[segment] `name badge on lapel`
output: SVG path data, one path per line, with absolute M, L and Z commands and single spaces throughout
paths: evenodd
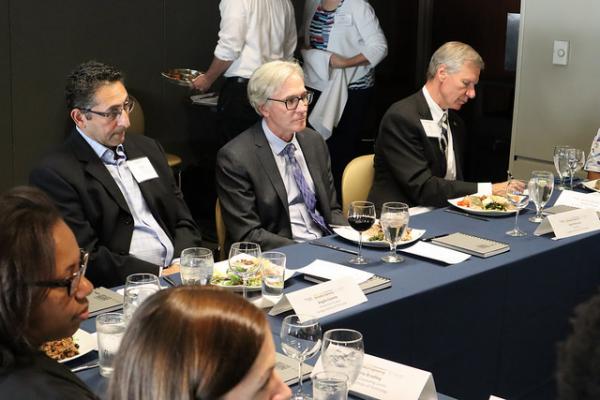
M 421 119 L 420 121 L 427 136 L 431 138 L 440 139 L 441 135 L 441 128 L 437 122 L 432 120 L 425 120 Z
M 127 161 L 128 168 L 129 168 L 132 174 L 138 183 L 141 183 L 148 180 L 158 178 L 158 176 L 154 168 L 147 157 L 139 158 Z
M 336 13 L 334 19 L 334 23 L 338 25 L 345 26 L 351 26 L 352 24 L 352 15 L 343 13 Z

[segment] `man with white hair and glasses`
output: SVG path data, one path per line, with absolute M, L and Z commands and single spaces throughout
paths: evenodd
M 331 171 L 329 154 L 325 141 L 316 131 L 306 128 L 306 119 L 308 106 L 312 99 L 312 93 L 305 89 L 302 68 L 296 63 L 282 61 L 273 61 L 258 68 L 251 77 L 248 86 L 249 101 L 262 119 L 256 124 L 232 140 L 218 152 L 216 173 L 217 189 L 229 240 L 258 242 L 264 250 L 303 241 L 312 240 L 331 233 L 330 224 L 345 224 L 340 205 L 337 201 Z
M 123 284 L 129 274 L 143 272 L 158 274 L 171 265 L 183 248 L 201 245 L 200 232 L 176 184 L 162 148 L 156 140 L 140 135 L 126 135 L 130 113 L 134 111 L 132 102 L 125 87 L 122 73 L 113 66 L 91 61 L 79 65 L 68 78 L 65 93 L 70 116 L 75 125 L 70 135 L 61 147 L 49 155 L 31 173 L 30 182 L 48 193 L 57 205 L 65 221 L 73 231 L 80 246 L 90 252 L 88 276 L 96 286 L 113 286 Z M 176 267 L 165 271 L 175 272 Z

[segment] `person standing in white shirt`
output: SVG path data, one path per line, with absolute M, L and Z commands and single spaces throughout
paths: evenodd
M 219 39 L 214 52 L 214 57 L 208 70 L 193 81 L 194 87 L 202 92 L 208 90 L 218 77 L 224 75 L 226 79 L 220 91 L 217 109 L 218 115 L 217 129 L 222 145 L 258 121 L 259 117 L 248 102 L 246 93 L 248 80 L 253 72 L 264 63 L 275 60 L 291 60 L 297 44 L 297 35 L 294 10 L 290 0 L 221 0 L 219 7 L 221 16 Z

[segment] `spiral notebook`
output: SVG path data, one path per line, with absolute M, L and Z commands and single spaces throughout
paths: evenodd
M 459 232 L 458 232 L 442 237 L 432 239 L 431 242 L 437 245 L 477 256 L 477 257 L 486 258 L 509 251 L 511 247 L 506 243 L 500 242 L 480 237 Z

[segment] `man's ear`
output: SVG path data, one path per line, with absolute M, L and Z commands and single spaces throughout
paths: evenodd
M 436 75 L 440 81 L 441 82 L 442 82 L 447 78 L 448 74 L 447 67 L 445 64 L 441 64 L 438 69 L 436 73 Z
M 71 110 L 70 115 L 72 119 L 76 125 L 78 127 L 81 129 L 85 128 L 85 127 L 87 120 L 86 114 L 79 109 L 75 108 Z
M 266 103 L 263 104 L 261 104 L 258 108 L 261 116 L 266 118 L 270 116 L 269 108 Z

